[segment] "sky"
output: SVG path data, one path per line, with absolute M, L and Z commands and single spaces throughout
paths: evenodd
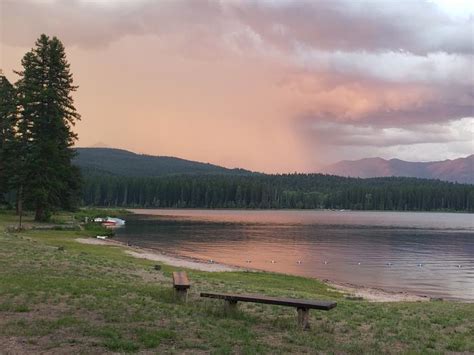
M 144 154 L 174 156 L 232 167 L 238 167 L 267 172 L 314 172 L 326 165 L 339 160 L 369 157 L 398 158 L 413 161 L 428 161 L 458 158 L 474 153 L 474 2 L 461 0 L 416 1 L 412 0 L 361 1 L 355 0 L 244 0 L 0 0 L 0 67 L 11 81 L 18 80 L 13 71 L 20 69 L 20 60 L 42 32 L 63 40 L 78 89 L 74 94 L 76 106 L 83 119 L 74 127 L 79 135 L 78 146 L 103 146 L 121 148 Z

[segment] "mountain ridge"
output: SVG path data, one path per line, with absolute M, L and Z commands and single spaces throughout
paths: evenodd
M 139 154 L 122 149 L 113 148 L 91 147 L 74 148 L 77 154 L 72 163 L 89 173 L 95 173 L 124 176 L 145 177 L 154 177 L 177 174 L 217 174 L 230 175 L 235 174 L 242 175 L 253 174 L 253 172 L 243 169 L 236 168 L 232 169 L 212 164 L 193 161 L 175 157 L 165 156 L 156 156 L 144 154 Z
M 99 174 L 135 177 L 154 177 L 183 174 L 196 175 L 210 174 L 233 175 L 244 175 L 263 174 L 239 168 L 227 168 L 217 165 L 167 156 L 157 156 L 134 153 L 123 149 L 99 147 L 75 148 L 77 154 L 73 162 L 88 174 Z M 429 162 L 410 162 L 395 158 L 387 160 L 379 157 L 365 158 L 357 160 L 344 160 L 327 166 L 318 173 L 349 177 L 371 178 L 376 177 L 406 177 L 432 179 L 454 182 L 474 184 L 474 154 L 467 157 Z
M 445 181 L 474 184 L 474 154 L 466 157 L 427 162 L 411 162 L 395 158 L 391 159 L 384 159 L 379 157 L 367 158 L 356 160 L 345 160 L 329 165 L 322 169 L 322 172 L 330 174 L 342 176 L 366 178 L 395 176 L 400 177 L 410 177 L 430 179 L 437 179 Z

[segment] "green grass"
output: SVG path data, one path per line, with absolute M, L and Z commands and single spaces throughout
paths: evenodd
M 52 351 L 88 353 L 113 352 L 200 353 L 226 354 L 233 353 L 251 354 L 260 353 L 278 354 L 295 353 L 419 353 L 474 352 L 474 305 L 452 302 L 397 303 L 384 304 L 345 300 L 340 294 L 317 280 L 269 273 L 240 272 L 210 273 L 187 270 L 193 284 L 187 305 L 176 301 L 171 286 L 170 274 L 175 269 L 164 264 L 159 272 L 152 268 L 156 263 L 127 256 L 120 247 L 86 245 L 75 242 L 76 238 L 90 236 L 95 230 L 31 230 L 20 233 L 7 233 L 4 228 L 15 223 L 16 217 L 3 211 L 0 215 L 0 348 L 7 343 L 12 353 Z M 300 331 L 296 325 L 296 312 L 292 308 L 253 304 L 240 304 L 237 313 L 227 313 L 221 301 L 201 299 L 198 295 L 202 291 L 230 291 L 302 298 L 338 300 L 338 306 L 330 312 L 311 311 L 311 331 Z M 74 218 L 69 214 L 55 215 L 55 221 L 66 223 L 71 220 L 78 220 L 101 211 L 82 211 Z M 26 220 L 31 224 L 31 215 Z

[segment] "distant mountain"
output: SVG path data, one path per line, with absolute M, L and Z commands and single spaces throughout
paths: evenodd
M 240 175 L 257 174 L 243 169 L 231 169 L 211 164 L 187 160 L 174 157 L 143 155 L 120 149 L 106 148 L 76 148 L 77 154 L 74 160 L 74 164 L 80 167 L 84 173 L 89 174 L 136 177 L 153 177 L 170 175 L 187 174 L 203 175 L 207 174 Z M 433 162 L 409 162 L 397 159 L 386 160 L 381 158 L 369 158 L 352 161 L 342 161 L 324 168 L 322 172 L 328 174 L 350 177 L 359 177 L 363 178 L 396 176 L 401 177 L 412 177 L 474 184 L 474 154 L 464 158 Z
M 252 172 L 241 169 L 230 169 L 211 164 L 192 161 L 173 157 L 144 155 L 131 152 L 125 150 L 108 148 L 75 148 L 78 154 L 74 159 L 73 163 L 81 168 L 82 171 L 91 174 L 95 173 L 100 174 L 135 177 L 152 177 L 179 174 L 252 174 Z
M 372 177 L 386 177 L 390 176 L 405 177 L 414 177 L 464 183 L 474 184 L 474 154 L 467 157 L 449 160 L 430 162 L 410 162 L 397 159 L 386 160 L 381 158 L 369 158 L 352 161 L 342 161 L 324 168 L 323 171 L 325 173 L 342 176 L 367 178 Z

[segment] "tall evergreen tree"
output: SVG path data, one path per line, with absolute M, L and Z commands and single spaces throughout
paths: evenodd
M 55 208 L 72 208 L 79 189 L 79 182 L 80 176 L 78 170 L 72 166 L 71 161 L 75 153 L 71 148 L 78 136 L 71 129 L 80 117 L 75 108 L 71 94 L 78 88 L 73 84 L 73 79 L 63 45 L 56 37 L 50 38 L 43 34 L 36 42 L 35 47 L 23 57 L 22 62 L 23 70 L 16 73 L 21 77 L 17 84 L 20 110 L 18 127 L 22 150 L 22 155 L 25 161 L 21 169 L 20 188 L 27 204 L 35 209 L 35 220 L 44 221 L 49 218 L 51 210 Z
M 0 203 L 3 202 L 4 193 L 8 192 L 12 180 L 13 170 L 13 164 L 15 160 L 14 146 L 15 142 L 15 134 L 16 114 L 17 110 L 15 89 L 0 70 Z

